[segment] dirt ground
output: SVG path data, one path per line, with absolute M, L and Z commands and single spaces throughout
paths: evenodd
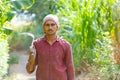
M 18 64 L 14 64 L 10 66 L 9 70 L 9 74 L 12 75 L 13 75 L 18 79 L 13 79 L 16 80 L 35 80 L 35 72 L 31 74 L 29 74 L 25 71 L 27 70 L 25 69 L 28 57 L 28 56 L 25 51 L 19 51 L 21 52 L 16 52 L 16 53 L 19 57 L 19 63 Z

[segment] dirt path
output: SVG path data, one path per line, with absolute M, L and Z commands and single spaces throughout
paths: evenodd
M 11 65 L 9 71 L 10 75 L 14 75 L 15 78 L 18 78 L 13 80 L 35 80 L 35 72 L 31 74 L 29 74 L 25 71 L 27 70 L 25 69 L 28 57 L 28 56 L 25 51 L 19 51 L 21 52 L 16 52 L 16 53 L 19 57 L 19 62 L 20 63 Z

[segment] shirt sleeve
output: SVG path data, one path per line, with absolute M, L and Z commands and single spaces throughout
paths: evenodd
M 38 63 L 37 59 L 38 61 L 37 57 L 38 59 L 37 48 L 37 43 L 36 39 L 33 43 L 34 47 L 36 50 L 35 62 L 35 65 L 39 64 Z
M 72 49 L 71 45 L 69 44 L 68 43 L 66 50 L 66 62 L 67 70 L 67 74 L 68 78 L 67 76 L 68 80 L 75 80 L 75 71 L 73 62 Z

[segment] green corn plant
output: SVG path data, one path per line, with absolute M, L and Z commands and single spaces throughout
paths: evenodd
M 60 26 L 59 34 L 65 38 L 72 44 L 73 50 L 73 54 L 75 67 L 79 67 L 82 66 L 82 61 L 84 61 L 91 65 L 94 65 L 99 68 L 98 71 L 104 73 L 104 70 L 108 72 L 108 68 L 112 70 L 113 69 L 105 64 L 112 65 L 110 61 L 112 60 L 113 62 L 113 56 L 111 55 L 112 49 L 110 36 L 111 31 L 114 30 L 115 24 L 114 26 L 113 11 L 113 6 L 115 5 L 116 1 L 117 0 L 69 0 L 63 1 L 65 0 L 60 0 L 55 3 L 58 5 L 58 10 L 57 14 L 60 18 Z M 102 70 L 104 68 L 106 69 Z M 106 34 L 107 32 L 107 36 Z
M 81 58 L 77 59 L 78 60 L 82 58 L 87 59 L 91 62 L 96 56 L 94 52 L 94 46 L 97 44 L 96 39 L 102 37 L 101 34 L 102 32 L 106 32 L 106 31 L 110 32 L 113 28 L 114 27 L 112 21 L 112 5 L 114 5 L 115 1 L 116 0 L 104 0 L 106 1 L 100 0 L 67 0 L 65 3 L 64 0 L 60 0 L 56 3 L 59 5 L 58 14 L 61 18 L 61 30 L 63 36 L 70 41 L 73 46 L 73 52 L 75 56 L 77 55 Z

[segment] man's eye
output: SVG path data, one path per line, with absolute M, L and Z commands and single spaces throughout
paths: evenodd
M 55 26 L 54 22 L 53 24 L 45 24 L 45 26 L 51 26 L 49 25 L 54 26 Z
M 49 24 L 44 25 L 47 26 L 49 26 Z
M 51 24 L 51 26 L 54 26 L 56 24 Z

